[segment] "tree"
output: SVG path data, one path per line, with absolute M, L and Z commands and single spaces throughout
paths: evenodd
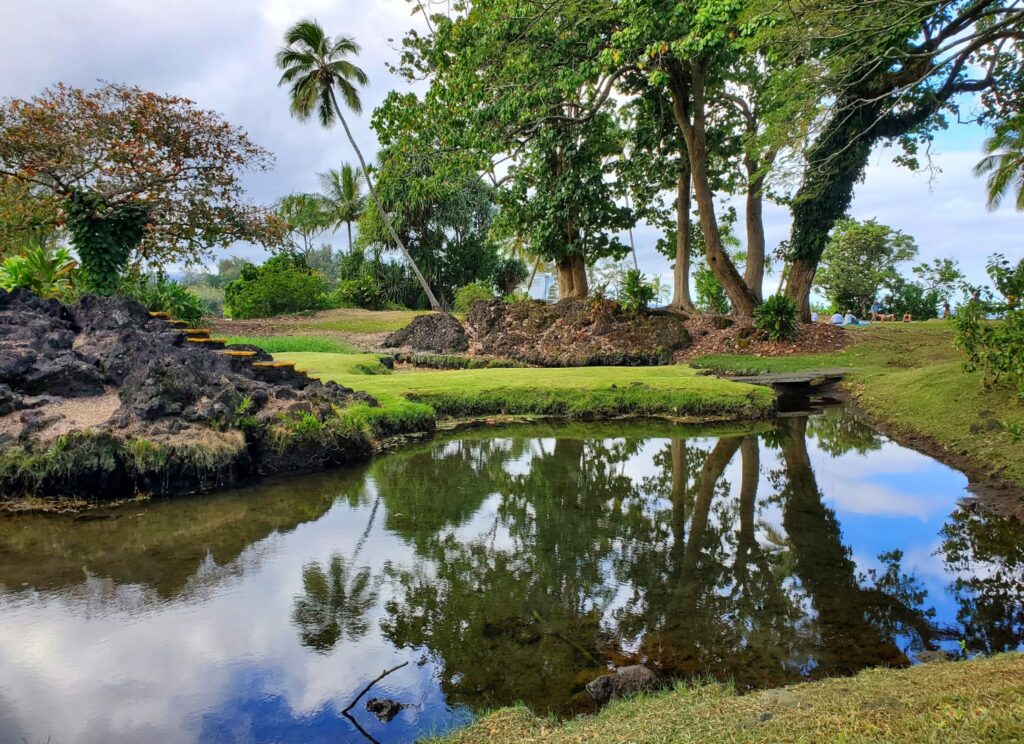
M 280 242 L 279 223 L 264 209 L 245 203 L 239 176 L 249 170 L 267 170 L 273 161 L 269 153 L 251 142 L 246 134 L 210 111 L 200 109 L 187 99 L 147 92 L 135 87 L 107 83 L 92 92 L 59 84 L 28 100 L 6 99 L 0 107 L 0 176 L 30 184 L 29 200 L 52 194 L 69 229 L 88 284 L 95 290 L 110 292 L 129 259 L 159 264 L 170 261 L 196 263 L 210 255 L 210 248 L 247 240 L 272 247 Z
M 319 194 L 294 193 L 281 198 L 276 205 L 276 212 L 285 224 L 289 234 L 294 236 L 289 241 L 290 247 L 308 256 L 314 249 L 315 240 L 334 225 L 325 199 Z
M 59 233 L 61 221 L 59 199 L 48 189 L 44 189 L 19 178 L 4 176 L 0 178 L 0 260 L 8 255 L 16 254 L 24 248 L 46 245 Z
M 1012 196 L 1016 190 L 1015 205 L 1016 211 L 1024 211 L 1024 114 L 996 126 L 993 136 L 986 140 L 983 148 L 987 154 L 977 165 L 974 170 L 976 176 L 987 175 L 988 209 L 993 210 L 998 208 L 1006 196 Z
M 366 179 L 362 171 L 344 162 L 339 169 L 331 169 L 324 173 L 319 174 L 322 194 L 327 203 L 328 213 L 336 229 L 345 224 L 347 231 L 349 252 L 353 248 L 352 231 L 352 222 L 358 222 L 364 211 L 366 199 L 362 192 Z
M 431 85 L 424 99 L 430 127 L 438 133 L 445 149 L 475 154 L 479 169 L 493 180 L 501 210 L 498 222 L 502 237 L 525 240 L 534 253 L 557 264 L 559 298 L 578 298 L 587 296 L 586 265 L 604 257 L 625 255 L 629 249 L 614 236 L 635 223 L 630 210 L 616 203 L 616 187 L 609 176 L 622 149 L 622 137 L 611 111 L 614 103 L 610 97 L 618 74 L 600 75 L 597 61 L 614 28 L 615 4 L 606 0 L 584 0 L 547 6 L 525 6 L 517 0 L 482 0 L 469 6 L 460 5 L 456 15 L 433 14 L 430 35 L 407 34 L 400 72 L 411 80 L 430 78 Z
M 327 128 L 340 121 L 365 175 L 370 196 L 391 238 L 408 262 L 428 299 L 432 310 L 441 311 L 441 306 L 421 272 L 391 224 L 388 216 L 378 197 L 365 161 L 339 105 L 335 90 L 339 91 L 348 109 L 357 114 L 361 112 L 362 105 L 356 85 L 365 86 L 369 79 L 363 70 L 345 58 L 359 53 L 360 47 L 353 39 L 343 36 L 335 38 L 328 36 L 316 21 L 304 20 L 292 26 L 285 34 L 285 46 L 278 53 L 276 59 L 278 67 L 283 71 L 278 85 L 290 85 L 291 113 L 304 122 L 316 112 L 322 126 Z
M 822 256 L 822 266 L 817 275 L 818 284 L 837 311 L 857 308 L 863 318 L 884 284 L 898 277 L 896 266 L 915 257 L 919 251 L 912 237 L 874 220 L 861 222 L 848 218 L 838 223 Z
M 798 303 L 803 319 L 809 319 L 809 293 L 832 228 L 848 212 L 855 185 L 862 177 L 875 143 L 899 141 L 906 151 L 900 162 L 916 167 L 919 145 L 928 142 L 936 129 L 946 126 L 945 115 L 958 116 L 958 95 L 980 93 L 981 110 L 975 121 L 998 120 L 1008 111 L 1019 110 L 1024 81 L 1024 57 L 1021 53 L 1024 7 L 1016 0 L 885 0 L 844 7 L 828 0 L 799 0 L 782 4 L 772 0 L 751 1 L 747 19 L 755 28 L 760 43 L 771 49 L 777 68 L 789 68 L 772 86 L 786 115 L 775 118 L 775 134 L 784 139 L 790 131 L 810 131 L 813 142 L 805 152 L 803 179 L 792 201 L 791 265 L 785 294 Z

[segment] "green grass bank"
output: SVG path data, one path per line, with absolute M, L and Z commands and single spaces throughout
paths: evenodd
M 851 678 L 838 678 L 741 695 L 719 684 L 679 687 L 671 691 L 612 703 L 596 716 L 561 723 L 536 717 L 523 707 L 506 708 L 484 716 L 470 726 L 435 741 L 456 744 L 484 742 L 499 744 L 601 742 L 605 744 L 691 742 L 1016 742 L 1024 740 L 1024 654 L 1005 654 L 987 659 L 928 664 L 902 670 L 871 669 Z
M 927 450 L 944 461 L 977 476 L 992 476 L 1024 486 L 1024 401 L 1011 390 L 999 389 L 984 390 L 978 373 L 964 371 L 962 354 L 953 347 L 953 329 L 950 323 L 932 322 L 879 324 L 854 330 L 855 342 L 845 350 L 833 354 L 780 357 L 756 357 L 748 355 L 705 356 L 692 360 L 693 365 L 717 371 L 741 373 L 780 372 L 845 366 L 854 370 L 845 384 L 858 405 L 898 439 Z
M 299 352 L 276 354 L 275 359 L 291 361 L 312 376 L 369 393 L 387 407 L 410 401 L 428 405 L 441 417 L 468 417 L 498 415 L 552 415 L 572 418 L 619 416 L 665 416 L 675 418 L 762 418 L 774 410 L 774 396 L 769 389 L 701 375 L 684 366 L 646 367 L 541 368 L 471 369 L 463 370 L 402 372 L 391 374 L 368 374 L 359 367 L 373 366 L 374 355 L 345 355 Z

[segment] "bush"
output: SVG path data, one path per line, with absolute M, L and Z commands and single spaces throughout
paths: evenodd
M 642 273 L 635 269 L 627 271 L 621 285 L 619 293 L 619 303 L 624 310 L 636 312 L 646 310 L 656 296 L 656 292 L 653 286 L 647 282 Z
M 701 264 L 694 273 L 697 299 L 697 304 L 701 309 L 711 313 L 722 314 L 727 314 L 731 312 L 731 307 L 726 292 L 711 269 L 705 264 Z
M 25 287 L 41 297 L 59 299 L 66 302 L 72 299 L 78 264 L 68 250 L 64 247 L 52 248 L 45 246 L 28 247 L 18 255 L 10 256 L 0 264 L 0 287 L 10 290 L 19 287 Z
M 796 304 L 790 299 L 782 295 L 772 295 L 754 310 L 754 327 L 766 333 L 769 340 L 774 341 L 788 340 L 794 338 L 798 329 L 798 313 Z
M 478 281 L 461 287 L 455 294 L 454 307 L 455 312 L 464 313 L 469 312 L 473 303 L 477 301 L 494 299 L 494 294 L 489 286 L 482 282 Z
M 914 319 L 921 319 L 934 318 L 938 316 L 938 307 L 941 300 L 940 294 L 934 290 L 929 290 L 919 284 L 906 281 L 900 277 L 890 283 L 889 293 L 884 300 L 884 305 L 890 313 L 901 316 L 909 312 Z
M 380 299 L 378 289 L 374 282 L 372 277 L 365 275 L 357 278 L 343 280 L 339 282 L 336 288 L 330 295 L 328 301 L 331 307 L 342 308 L 354 308 L 377 309 Z
M 507 257 L 498 262 L 491 274 L 491 282 L 502 296 L 507 296 L 513 293 L 529 276 L 529 270 L 526 264 L 520 259 L 512 257 Z
M 187 288 L 198 297 L 201 302 L 204 316 L 222 317 L 224 313 L 224 300 L 225 294 L 222 288 L 212 286 L 205 283 L 199 283 Z
M 281 254 L 270 258 L 260 266 L 245 265 L 237 279 L 225 286 L 225 311 L 228 316 L 237 319 L 256 318 L 323 309 L 326 304 L 326 284 L 323 276 L 309 268 L 301 255 Z
M 124 277 L 118 286 L 117 293 L 136 300 L 152 311 L 166 312 L 175 318 L 187 321 L 194 325 L 199 324 L 204 314 L 203 304 L 197 295 L 176 281 L 168 279 L 161 274 L 150 275 L 146 274 L 135 274 Z
M 965 367 L 968 371 L 980 371 L 984 387 L 1007 387 L 1018 391 L 1024 398 L 1024 306 L 1021 301 L 1024 290 L 1024 258 L 1014 268 L 1001 255 L 995 254 L 988 263 L 988 273 L 995 287 L 1003 296 L 1003 301 L 975 298 L 957 309 L 955 345 L 967 355 Z M 1001 321 L 988 320 L 991 315 L 1003 316 Z

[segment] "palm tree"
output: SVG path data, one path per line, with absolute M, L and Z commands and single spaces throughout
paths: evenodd
M 409 264 L 434 310 L 442 309 L 432 290 L 392 225 L 391 221 L 378 197 L 363 156 L 355 141 L 338 102 L 335 90 L 340 91 L 348 109 L 357 114 L 361 112 L 361 103 L 356 85 L 364 86 L 368 83 L 367 73 L 344 57 L 359 54 L 360 47 L 352 38 L 344 36 L 333 38 L 325 34 L 321 25 L 316 20 L 301 20 L 285 33 L 285 45 L 277 54 L 276 63 L 283 72 L 278 85 L 290 84 L 291 101 L 290 110 L 295 117 L 303 121 L 308 120 L 316 112 L 323 127 L 328 128 L 340 121 L 358 159 L 368 187 L 370 197 L 378 211 L 391 237 Z
M 1024 212 L 1024 116 L 1020 116 L 996 128 L 994 135 L 985 142 L 984 148 L 987 155 L 977 165 L 974 170 L 976 176 L 990 174 L 987 181 L 988 199 L 988 209 L 993 210 L 999 206 L 1006 195 L 1016 190 L 1016 209 Z
M 328 212 L 336 229 L 345 224 L 347 228 L 349 253 L 353 244 L 351 224 L 359 220 L 365 207 L 365 198 L 362 193 L 365 176 L 361 170 L 347 163 L 343 163 L 340 169 L 331 169 L 324 173 L 319 174 L 322 193 L 328 205 Z

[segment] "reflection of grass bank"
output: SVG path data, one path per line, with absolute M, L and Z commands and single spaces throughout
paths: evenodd
M 935 453 L 954 464 L 1024 484 L 1024 438 L 1024 401 L 1007 390 L 982 390 L 979 374 L 963 371 L 963 358 L 952 345 L 953 328 L 946 322 L 878 325 L 857 331 L 855 345 L 834 354 L 769 358 L 739 355 L 707 356 L 693 360 L 694 364 L 718 370 L 753 372 L 778 372 L 825 367 L 850 367 L 855 369 L 847 384 L 862 408 L 891 428 L 898 437 L 924 437 L 943 451 Z
M 429 405 L 441 416 L 453 417 L 510 414 L 558 415 L 571 417 L 627 415 L 658 415 L 682 417 L 702 417 L 757 418 L 768 414 L 773 408 L 774 398 L 770 390 L 697 375 L 687 367 L 608 367 L 537 369 L 492 369 L 416 372 L 383 376 L 367 376 L 353 372 L 350 358 L 342 355 L 310 354 L 280 354 L 277 358 L 295 361 L 297 366 L 325 381 L 332 380 L 372 395 L 386 405 L 411 400 Z
M 954 663 L 927 664 L 904 670 L 869 670 L 851 678 L 837 678 L 739 696 L 727 688 L 713 684 L 614 703 L 595 717 L 578 719 L 559 724 L 537 718 L 522 707 L 498 710 L 444 740 L 455 743 L 486 742 L 501 743 L 606 741 L 611 742 L 743 742 L 822 741 L 891 742 L 942 741 L 946 742 L 1017 741 L 1024 726 L 1024 655 L 1006 654 L 988 659 Z

